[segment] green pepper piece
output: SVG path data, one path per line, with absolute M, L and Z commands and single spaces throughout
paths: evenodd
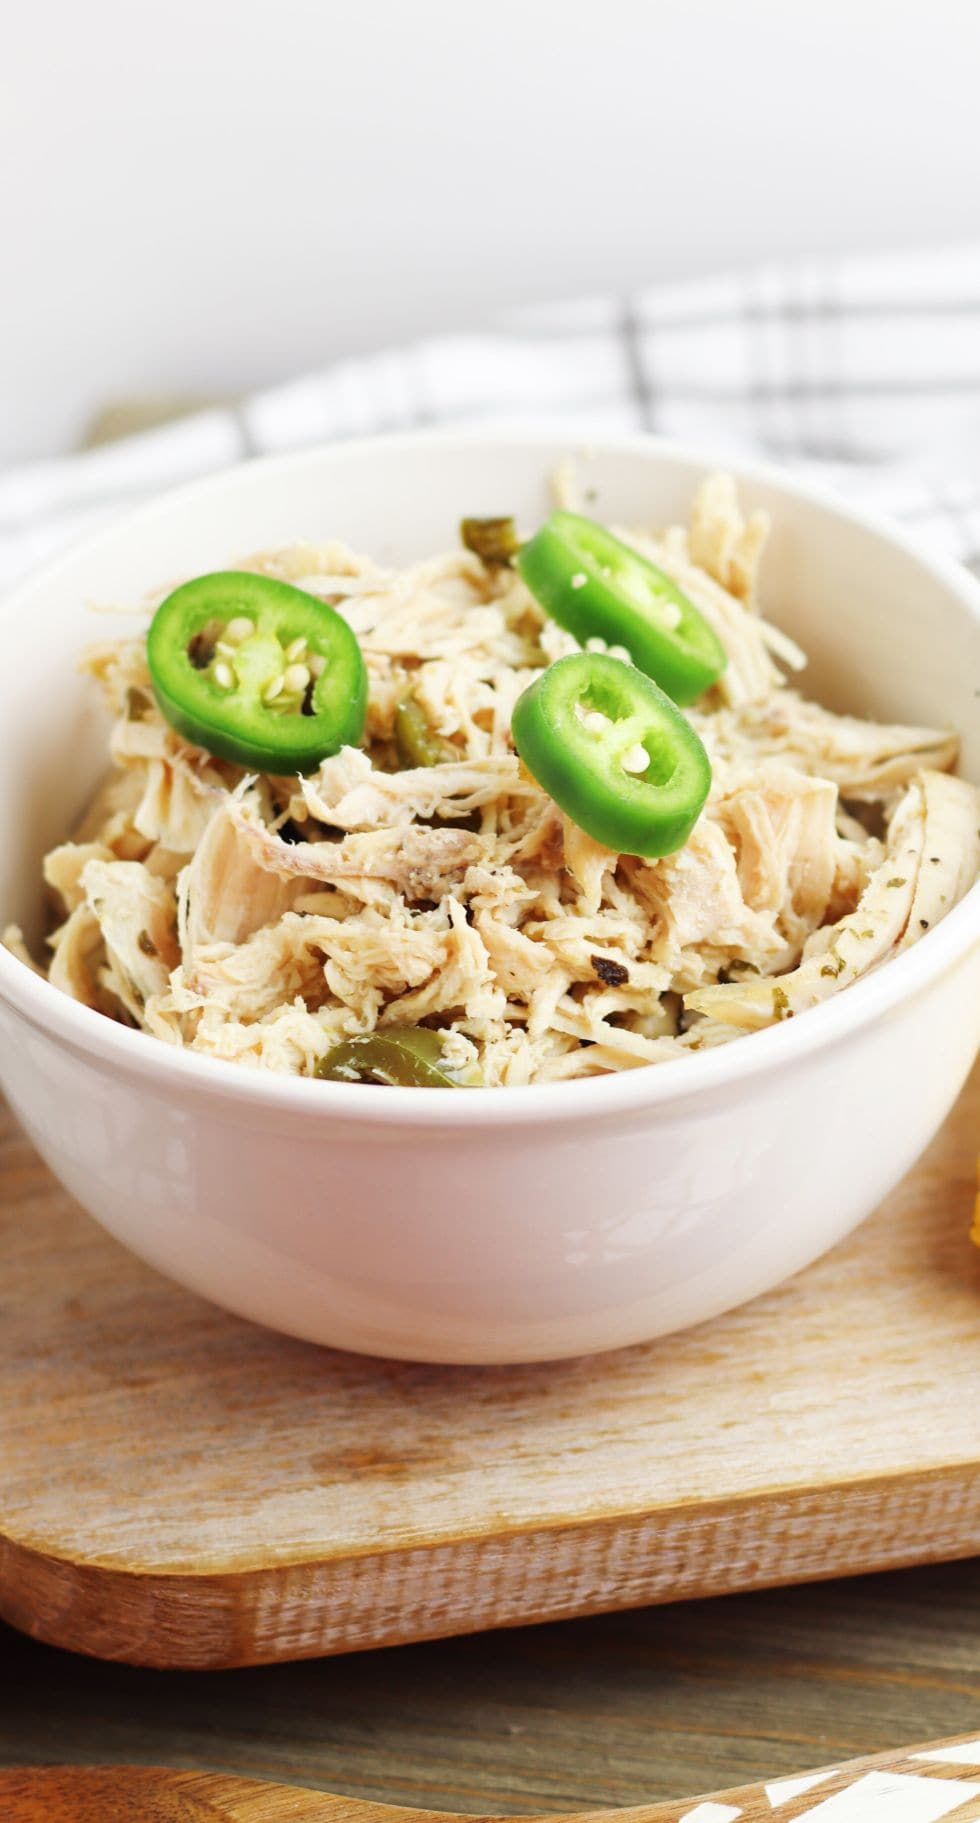
M 518 699 L 512 717 L 513 739 L 524 764 L 564 812 L 593 838 L 614 851 L 652 858 L 670 854 L 685 844 L 707 797 L 711 782 L 710 760 L 695 730 L 665 693 L 638 669 L 606 654 L 580 653 L 564 657 L 543 671 Z
M 460 524 L 460 535 L 464 546 L 476 555 L 488 568 L 501 567 L 511 564 L 520 547 L 515 522 L 512 516 L 491 517 L 464 517 Z
M 155 695 L 163 716 L 189 741 L 252 770 L 282 774 L 313 771 L 321 759 L 361 739 L 366 713 L 368 684 L 364 660 L 352 629 L 332 607 L 286 582 L 247 572 L 219 572 L 200 577 L 174 590 L 156 610 L 147 638 L 147 657 Z
M 394 737 L 399 760 L 403 768 L 411 769 L 432 767 L 459 758 L 456 749 L 433 730 L 421 706 L 410 693 L 397 706 L 394 721 Z
M 651 678 L 681 707 L 694 701 L 724 670 L 728 657 L 713 630 L 673 579 L 599 524 L 583 516 L 558 511 L 521 550 L 515 566 L 540 605 L 584 646 L 593 637 L 626 648 L 634 664 Z
M 474 1064 L 459 1072 L 447 1067 L 441 1062 L 445 1034 L 425 1027 L 392 1027 L 344 1040 L 321 1059 L 314 1072 L 317 1077 L 330 1080 L 416 1087 L 472 1087 L 481 1085 L 480 1072 Z

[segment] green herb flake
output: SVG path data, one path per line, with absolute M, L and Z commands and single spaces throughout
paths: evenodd
M 786 991 L 777 985 L 773 990 L 773 1013 L 778 1022 L 794 1016 Z
M 425 711 L 410 692 L 397 706 L 394 722 L 395 745 L 401 767 L 407 769 L 429 768 L 458 758 L 457 751 L 451 743 L 440 736 L 432 729 Z
M 503 567 L 511 564 L 520 547 L 515 521 L 512 516 L 482 517 L 463 517 L 460 526 L 460 534 L 463 545 L 480 559 L 487 568 Z
M 899 888 L 908 883 L 906 877 L 897 876 L 890 879 L 886 883 L 886 888 Z
M 127 687 L 125 702 L 125 716 L 128 721 L 143 721 L 152 707 L 151 701 L 145 691 L 134 686 Z

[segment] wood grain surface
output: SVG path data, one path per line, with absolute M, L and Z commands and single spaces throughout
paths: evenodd
M 82 1768 L 67 1766 L 0 1773 L 0 1803 L 6 1823 L 105 1823 L 113 1817 L 139 1819 L 147 1823 L 307 1823 L 459 1823 L 451 1814 L 422 1810 L 396 1810 L 334 1795 L 195 1772 L 155 1768 Z M 975 1819 L 980 1812 L 980 1740 L 968 1738 L 933 1742 L 924 1746 L 716 1793 L 706 1798 L 685 1798 L 626 1810 L 573 1813 L 560 1823 L 762 1823 L 777 1816 L 786 1823 L 822 1816 L 855 1822 L 887 1815 L 892 1823 L 935 1823 L 941 1818 Z
M 437 1369 L 356 1359 L 278 1338 L 214 1310 L 163 1281 L 102 1234 L 55 1185 L 11 1124 L 0 1143 L 0 1461 L 0 1613 L 37 1636 L 104 1656 L 163 1665 L 224 1665 L 302 1656 L 969 1553 L 980 1547 L 980 1264 L 966 1237 L 974 1190 L 980 1075 L 931 1152 L 873 1221 L 827 1259 L 772 1295 L 688 1335 L 595 1360 L 519 1369 Z
M 360 1654 L 224 1672 L 164 1672 L 78 1658 L 0 1627 L 0 1765 L 73 1762 L 190 1768 L 329 1790 L 374 1802 L 465 1813 L 540 1813 L 639 1804 L 683 1793 L 752 1783 L 942 1735 L 980 1731 L 980 1560 L 660 1607 Z

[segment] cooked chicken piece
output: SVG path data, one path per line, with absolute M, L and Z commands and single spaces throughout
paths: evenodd
M 580 895 L 580 908 L 586 916 L 596 913 L 602 901 L 603 885 L 606 875 L 614 872 L 619 858 L 616 853 L 601 845 L 579 827 L 566 815 L 562 814 L 561 823 L 565 866 Z
M 474 1042 L 463 1033 L 450 1029 L 444 1033 L 442 1043 L 442 1066 L 448 1070 L 462 1072 L 474 1066 L 479 1067 L 480 1056 L 478 1048 Z
M 507 641 L 507 629 L 498 605 L 476 601 L 472 585 L 428 582 L 420 571 L 410 571 L 389 590 L 375 595 L 363 595 L 344 604 L 344 612 L 365 653 L 397 658 L 456 660 L 464 655 L 485 652 Z
M 770 527 L 769 515 L 759 509 L 745 519 L 740 510 L 734 480 L 730 475 L 716 474 L 707 478 L 698 490 L 692 510 L 688 539 L 690 560 L 703 569 L 731 594 L 750 605 L 754 602 L 758 568 Z
M 341 842 L 287 844 L 257 821 L 241 805 L 230 803 L 227 812 L 259 866 L 286 879 L 318 880 L 350 890 L 360 881 L 379 880 L 391 884 L 409 901 L 441 897 L 469 865 L 483 859 L 484 847 L 480 837 L 463 830 L 411 826 L 351 835 Z
M 734 1026 L 753 1029 L 787 1018 L 816 1005 L 847 986 L 893 951 L 908 924 L 923 854 L 925 827 L 924 793 L 920 784 L 914 783 L 902 799 L 889 828 L 885 859 L 870 881 L 854 912 L 836 924 L 830 944 L 806 956 L 797 969 L 776 979 L 758 979 L 701 989 L 685 996 L 687 1009 Z
M 551 799 L 540 791 L 535 798 L 529 799 L 521 819 L 498 831 L 494 857 L 488 857 L 509 867 L 516 867 L 524 877 L 534 877 L 540 888 L 557 895 L 561 890 L 557 872 L 566 863 L 562 814 Z M 568 869 L 567 881 L 573 883 L 571 873 Z
M 378 565 L 368 557 L 355 552 L 341 540 L 331 539 L 319 544 L 306 541 L 249 555 L 238 567 L 277 577 L 325 598 L 376 591 L 381 587 L 388 587 L 395 579 L 395 573 Z
M 733 956 L 762 961 L 783 949 L 773 912 L 757 911 L 745 903 L 739 881 L 735 852 L 720 825 L 702 815 L 685 848 L 658 861 L 629 861 L 627 870 L 631 885 L 658 920 L 650 944 L 651 957 L 668 968 L 676 966 L 680 952 L 706 943 Z
M 123 715 L 114 722 L 110 735 L 110 755 L 115 765 L 124 766 L 133 763 L 165 760 L 178 752 L 177 738 L 167 724 L 157 715 L 138 718 L 129 718 Z
M 836 847 L 836 859 L 833 889 L 827 908 L 826 917 L 830 923 L 835 923 L 855 907 L 873 874 L 882 863 L 884 856 L 884 844 L 876 838 L 866 837 L 861 841 L 839 838 Z
M 676 1038 L 678 1050 L 692 1053 L 715 1048 L 744 1035 L 742 1027 L 722 1023 L 711 1019 L 704 1018 L 698 1020 Z
M 246 1022 L 267 1017 L 285 1002 L 302 998 L 306 1006 L 317 1006 L 326 999 L 323 958 L 316 941 L 317 927 L 326 921 L 303 918 L 288 912 L 276 922 L 261 927 L 237 943 L 225 941 L 198 945 L 183 971 L 183 986 L 206 1004 L 220 1004 L 229 1019 Z
M 508 997 L 521 1001 L 529 1000 L 543 979 L 555 969 L 555 956 L 549 948 L 525 935 L 521 931 L 484 911 L 476 914 L 474 923 L 489 957 L 495 980 L 505 991 Z
M 151 841 L 178 853 L 191 854 L 203 836 L 209 822 L 224 794 L 220 788 L 208 784 L 179 756 L 148 761 L 144 791 L 133 817 L 136 830 Z
M 316 926 L 309 938 L 318 953 L 321 972 L 331 993 L 346 1005 L 363 1013 L 369 1006 L 375 1015 L 386 997 L 397 997 L 430 981 L 449 961 L 455 944 L 448 916 L 435 914 L 382 918 L 368 910 L 359 916 L 341 921 L 321 919 L 299 921 Z
M 207 1006 L 202 1014 L 190 1047 L 198 1053 L 280 1073 L 312 1075 L 317 1064 L 333 1046 L 359 1029 L 346 1008 L 321 1008 L 311 1014 L 301 1002 L 279 1006 L 267 1019 L 243 1023 L 228 1019 L 219 1005 Z
M 648 914 L 638 900 L 624 895 L 625 904 L 618 907 L 610 903 L 610 889 L 616 882 L 607 882 L 607 900 L 593 916 L 580 912 L 576 904 L 567 904 L 560 900 L 543 906 L 537 899 L 523 927 L 531 935 L 549 945 L 557 956 L 567 958 L 571 967 L 580 972 L 582 980 L 588 978 L 595 951 L 613 950 L 625 960 L 635 957 L 645 948 L 651 936 Z
M 193 1027 L 196 1022 L 186 1017 L 187 1009 L 182 1005 L 180 992 L 175 993 L 173 983 L 161 994 L 151 995 L 146 1001 L 141 1022 L 144 1030 L 153 1036 L 176 1047 L 181 1047 L 194 1036 Z M 174 973 L 178 981 L 182 971 L 179 967 Z
M 86 903 L 79 903 L 71 913 L 67 920 L 51 937 L 52 955 L 48 970 L 49 981 L 59 989 L 87 1006 L 108 1011 L 115 1017 L 120 1010 L 117 1003 L 111 1003 L 100 983 L 100 972 L 105 962 L 106 952 L 101 927 L 98 920 Z
M 461 896 L 469 905 L 475 914 L 490 912 L 498 922 L 513 925 L 520 921 L 537 899 L 537 888 L 504 863 L 493 866 L 482 863 L 468 867 L 463 880 Z
M 941 772 L 924 771 L 920 777 L 926 805 L 923 856 L 902 948 L 916 942 L 962 898 L 976 880 L 980 863 L 980 793 L 974 785 Z
M 555 466 L 550 475 L 550 491 L 555 510 L 582 513 L 585 508 L 576 462 L 572 456 L 565 456 Z
M 634 1063 L 661 1061 L 675 1054 L 675 1040 L 668 1038 L 648 1038 L 625 1027 L 612 1025 L 602 1019 L 588 1001 L 578 1002 L 566 994 L 559 1002 L 552 1017 L 552 1029 L 602 1047 L 610 1055 Z
M 145 859 L 150 843 L 136 828 L 134 819 L 145 785 L 145 771 L 141 768 L 134 767 L 110 774 L 98 789 L 84 814 L 74 827 L 72 834 L 74 843 L 83 844 L 96 840 L 121 859 Z
M 144 864 L 150 873 L 175 884 L 178 876 L 194 856 L 186 851 L 174 851 L 157 842 L 146 856 Z
M 152 704 L 152 687 L 147 664 L 145 635 L 92 643 L 82 654 L 78 666 L 101 684 L 105 702 L 114 715 L 123 714 L 132 703 L 137 709 Z M 130 697 L 131 690 L 136 693 L 135 699 Z
M 365 743 L 374 748 L 380 745 L 388 761 L 394 762 L 394 738 L 395 720 L 398 708 L 411 687 L 408 677 L 401 665 L 383 657 L 364 654 L 369 683 L 367 713 L 364 735 Z
M 484 677 L 485 666 L 466 656 L 455 661 L 433 660 L 420 666 L 412 681 L 411 695 L 425 713 L 438 736 L 463 744 L 465 758 L 484 759 L 491 755 L 494 733 L 500 729 L 500 692 L 498 686 Z
M 574 977 L 569 971 L 553 968 L 532 990 L 528 1001 L 527 1018 L 528 1035 L 534 1040 L 543 1041 L 556 1030 L 555 1019 L 558 1006 L 573 984 Z
M 81 877 L 86 903 L 100 928 L 105 943 L 108 965 L 106 983 L 138 1024 L 149 996 L 166 991 L 171 971 L 181 959 L 176 936 L 176 909 L 173 892 L 166 882 L 151 875 L 141 863 L 92 858 L 85 865 Z
M 117 858 L 112 849 L 102 842 L 68 842 L 48 852 L 42 864 L 44 880 L 55 895 L 65 917 L 73 911 L 85 901 L 85 891 L 82 881 L 83 870 L 90 860 L 113 861 Z
M 548 663 L 555 663 L 561 658 L 583 650 L 575 636 L 554 621 L 547 620 L 540 630 L 539 639 L 540 650 L 543 657 Z M 526 682 L 532 681 L 531 677 L 527 677 Z
M 425 985 L 389 1004 L 378 1024 L 414 1024 L 433 1014 L 464 1009 L 468 1018 L 479 1020 L 501 1020 L 506 1010 L 506 996 L 495 981 L 490 957 L 478 931 L 467 923 L 464 908 L 451 898 L 447 903 L 451 929 L 447 937 L 445 959 L 438 971 Z
M 621 929 L 617 934 L 613 921 L 608 919 L 582 920 L 572 917 L 528 922 L 525 929 L 565 971 L 571 980 L 593 987 L 602 984 L 619 989 L 623 995 L 621 1003 L 646 1012 L 671 985 L 671 972 L 658 964 L 638 958 L 636 952 L 648 942 L 649 933 L 645 928 Z M 603 935 L 590 938 L 587 932 L 600 930 L 608 926 Z M 582 922 L 585 932 L 575 928 Z
M 648 1039 L 673 1037 L 678 1034 L 679 997 L 672 992 L 665 995 L 639 989 L 607 989 L 590 996 L 589 1005 L 596 1018 L 607 1021 L 615 1014 L 621 1026 Z
M 836 782 L 843 798 L 860 802 L 881 799 L 908 783 L 924 766 L 944 771 L 955 765 L 959 748 L 958 737 L 951 732 L 911 726 L 882 724 L 833 713 L 787 689 L 774 691 L 767 702 L 752 702 L 721 713 L 689 712 L 710 753 L 718 787 L 726 788 L 730 779 L 770 755 L 802 771 Z
M 746 776 L 736 789 L 714 804 L 712 815 L 721 825 L 737 855 L 737 875 L 744 903 L 754 911 L 774 913 L 779 927 L 789 942 L 801 945 L 808 933 L 824 921 L 837 878 L 837 858 L 840 841 L 836 828 L 837 789 L 830 781 L 810 777 L 775 761 Z
M 255 931 L 279 919 L 291 906 L 299 890 L 297 880 L 269 870 L 259 859 L 244 827 L 245 811 L 235 800 L 229 798 L 208 824 L 191 863 L 180 874 L 178 891 L 180 945 L 185 961 L 193 964 L 200 947 L 223 942 L 239 944 Z
M 508 754 L 386 773 L 374 768 L 366 754 L 358 749 L 346 748 L 321 764 L 319 772 L 300 782 L 301 812 L 329 826 L 349 831 L 388 830 L 438 816 L 447 819 L 465 818 L 483 806 L 512 797 L 527 798 L 540 796 L 540 789 L 523 775 L 516 755 Z

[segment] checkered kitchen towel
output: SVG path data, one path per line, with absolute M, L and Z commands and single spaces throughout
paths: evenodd
M 765 456 L 816 474 L 980 568 L 980 246 L 945 250 L 779 265 L 653 287 L 626 299 L 597 298 L 512 312 L 481 332 L 444 335 L 344 361 L 248 398 L 235 408 L 214 409 L 86 454 L 0 471 L 0 587 L 79 533 L 151 493 L 254 454 L 276 453 L 328 440 L 440 424 L 541 422 L 568 428 L 570 437 L 650 430 L 725 456 Z

